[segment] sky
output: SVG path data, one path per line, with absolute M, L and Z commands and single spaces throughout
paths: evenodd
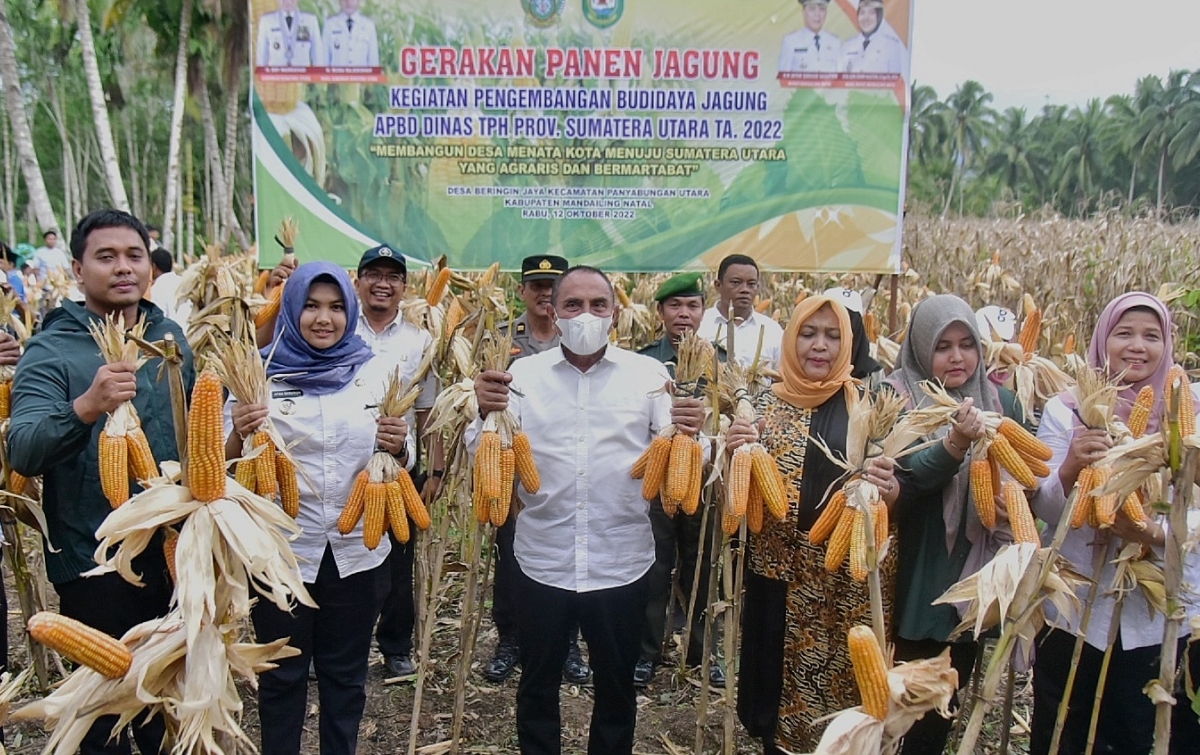
M 1164 78 L 1171 69 L 1200 70 L 1200 2 L 1185 0 L 915 0 L 912 70 L 915 83 L 933 86 L 943 99 L 963 81 L 973 78 L 994 94 L 993 107 L 1023 106 L 1034 112 L 1046 104 L 1082 105 L 1092 98 L 1132 93 L 1138 78 L 1152 73 Z

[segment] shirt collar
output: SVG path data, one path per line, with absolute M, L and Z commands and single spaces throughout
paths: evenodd
M 717 323 L 722 324 L 731 322 L 729 318 L 722 314 L 718 306 L 714 305 L 713 310 L 714 311 Z M 757 312 L 752 308 L 750 316 L 737 325 L 737 327 L 742 327 L 746 325 L 754 323 Z
M 615 344 L 610 342 L 600 360 L 586 373 L 579 374 L 589 374 L 599 365 L 604 363 L 617 364 L 620 358 L 618 355 L 621 351 L 620 347 Z M 553 348 L 557 357 L 553 360 L 555 365 L 561 364 L 565 364 L 578 371 L 576 367 L 567 361 L 565 353 L 560 345 Z
M 377 335 L 380 335 L 388 332 L 394 328 L 398 328 L 403 322 L 403 312 L 398 308 L 395 318 L 378 333 L 374 330 L 366 316 L 364 309 L 360 307 L 359 318 L 360 324 L 368 331 Z

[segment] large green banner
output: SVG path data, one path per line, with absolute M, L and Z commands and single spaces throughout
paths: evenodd
M 284 216 L 300 221 L 300 257 L 328 259 L 351 267 L 365 248 L 384 241 L 423 261 L 445 254 L 456 269 L 481 269 L 496 261 L 515 270 L 526 255 L 552 253 L 609 270 L 658 271 L 711 268 L 727 253 L 748 253 L 769 270 L 895 272 L 899 265 L 905 168 L 912 0 L 321 0 L 251 0 L 254 49 L 253 138 L 258 239 L 264 264 L 279 258 L 271 239 Z

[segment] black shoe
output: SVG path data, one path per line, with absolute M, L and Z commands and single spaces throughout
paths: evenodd
M 563 681 L 569 684 L 580 685 L 585 684 L 591 680 L 592 672 L 587 662 L 583 660 L 578 645 L 573 645 L 570 649 L 563 667 Z
M 724 689 L 726 685 L 726 676 L 724 671 L 718 663 L 714 660 L 709 667 L 709 682 L 710 686 L 715 688 Z
M 415 675 L 417 670 L 415 665 L 412 660 L 410 655 L 385 656 L 385 667 L 390 675 L 396 677 L 403 677 Z
M 634 687 L 641 689 L 647 687 L 655 676 L 655 666 L 651 661 L 645 660 L 639 660 L 635 666 L 633 677 Z
M 496 648 L 494 655 L 485 667 L 482 675 L 486 681 L 499 684 L 508 679 L 514 672 L 519 662 L 517 649 L 514 645 L 507 643 L 499 643 Z

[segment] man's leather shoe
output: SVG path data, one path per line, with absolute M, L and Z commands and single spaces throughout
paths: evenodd
M 563 667 L 563 680 L 569 684 L 580 685 L 585 684 L 591 680 L 592 672 L 587 662 L 583 660 L 578 645 L 572 645 Z
M 493 656 L 484 669 L 483 676 L 487 681 L 499 684 L 508 679 L 514 672 L 519 662 L 517 647 L 507 643 L 499 643 Z
M 709 682 L 710 686 L 715 688 L 724 689 L 726 685 L 726 676 L 724 671 L 717 661 L 713 660 L 709 668 Z
M 385 665 L 390 675 L 397 677 L 411 676 L 416 674 L 417 670 L 415 665 L 409 655 L 397 655 L 385 657 Z
M 655 666 L 651 661 L 645 660 L 639 660 L 635 666 L 633 678 L 635 688 L 646 688 L 655 677 Z

